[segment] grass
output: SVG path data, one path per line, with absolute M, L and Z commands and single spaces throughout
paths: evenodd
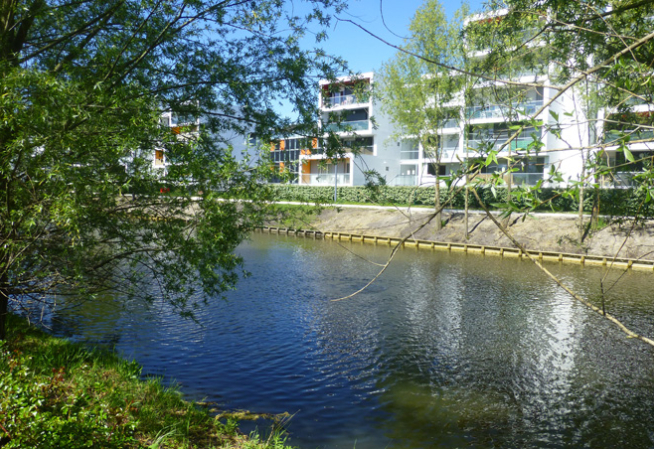
M 207 408 L 183 399 L 177 388 L 165 388 L 158 379 L 140 380 L 141 368 L 136 362 L 126 361 L 111 351 L 101 350 L 89 350 L 83 346 L 53 337 L 28 325 L 23 319 L 10 315 L 8 319 L 8 339 L 0 344 L 0 448 L 21 448 L 58 449 L 97 448 L 190 449 L 194 448 L 285 449 L 285 435 L 273 430 L 266 439 L 256 435 L 245 436 L 238 431 L 238 421 L 230 417 L 216 420 Z

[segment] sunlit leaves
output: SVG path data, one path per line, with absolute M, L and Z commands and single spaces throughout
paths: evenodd
M 236 161 L 229 141 L 252 131 L 263 137 L 298 130 L 316 130 L 314 75 L 332 74 L 344 67 L 343 61 L 300 48 L 297 42 L 308 22 L 284 22 L 285 4 L 280 0 L 245 2 L 169 1 L 65 3 L 58 0 L 10 3 L 2 9 L 11 29 L 0 38 L 0 195 L 0 288 L 16 301 L 28 296 L 45 301 L 55 292 L 91 296 L 98 291 L 115 290 L 126 297 L 137 295 L 165 302 L 187 315 L 202 299 L 199 290 L 212 295 L 233 287 L 239 272 L 239 258 L 233 255 L 234 248 L 265 216 L 265 201 L 272 198 L 264 183 L 265 169 L 251 160 L 246 164 Z M 341 1 L 314 0 L 312 19 L 326 27 L 332 12 L 345 6 Z M 301 123 L 281 118 L 273 109 L 273 103 L 283 99 L 296 105 Z M 178 127 L 173 131 L 159 122 L 162 111 L 170 111 Z M 154 150 L 166 155 L 166 169 L 154 167 Z M 252 200 L 240 204 L 224 200 Z

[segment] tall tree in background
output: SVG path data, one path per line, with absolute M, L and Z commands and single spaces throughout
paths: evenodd
M 568 187 L 558 194 L 574 196 L 578 202 L 580 243 L 585 235 L 583 213 L 588 211 L 586 192 L 594 191 L 592 212 L 597 215 L 599 207 L 599 188 L 620 184 L 629 172 L 627 184 L 635 187 L 634 202 L 638 197 L 643 206 L 653 198 L 651 164 L 645 161 L 651 158 L 652 146 L 654 88 L 651 68 L 654 63 L 654 20 L 651 13 L 652 2 L 627 0 L 621 2 L 548 0 L 536 3 L 519 0 L 489 2 L 486 20 L 474 25 L 478 28 L 475 34 L 484 38 L 487 45 L 487 66 L 477 69 L 489 76 L 493 67 L 510 67 L 518 62 L 531 69 L 540 65 L 545 67 L 551 94 L 543 103 L 543 108 L 551 107 L 561 96 L 571 98 L 574 109 L 550 114 L 543 123 L 543 141 L 549 134 L 558 137 L 565 128 L 577 130 L 576 142 L 557 148 L 548 148 L 542 155 L 564 151 L 577 151 L 583 164 L 580 179 L 566 180 L 552 172 L 547 178 L 552 181 L 568 181 Z M 537 199 L 540 185 L 519 192 L 528 209 L 549 199 Z M 519 87 L 518 77 L 504 77 Z
M 407 138 L 417 140 L 427 156 L 432 158 L 436 180 L 435 199 L 435 207 L 437 211 L 441 208 L 440 191 L 440 165 L 442 154 L 442 140 L 437 133 L 444 120 L 453 118 L 458 120 L 460 112 L 451 113 L 457 109 L 447 106 L 461 89 L 464 81 L 463 77 L 452 74 L 445 66 L 461 66 L 465 54 L 461 34 L 461 20 L 468 14 L 465 4 L 453 20 L 449 22 L 438 0 L 426 0 L 414 15 L 409 28 L 410 34 L 393 60 L 384 64 L 380 71 L 378 93 L 382 108 L 389 116 L 399 131 L 395 138 Z M 441 218 L 439 213 L 436 218 L 438 230 L 441 225 Z M 437 65 L 428 61 L 435 61 L 444 65 Z
M 142 295 L 151 301 L 164 301 L 187 315 L 209 295 L 216 295 L 235 284 L 240 262 L 232 250 L 262 218 L 265 210 L 260 201 L 237 204 L 214 197 L 265 200 L 267 192 L 260 182 L 265 169 L 239 164 L 221 136 L 228 132 L 268 135 L 287 129 L 290 123 L 273 112 L 274 101 L 289 100 L 299 113 L 301 122 L 315 124 L 315 86 L 311 74 L 330 78 L 343 64 L 317 51 L 302 51 L 298 42 L 310 22 L 322 27 L 329 26 L 329 11 L 340 11 L 345 5 L 339 0 L 308 0 L 313 9 L 305 18 L 287 16 L 284 1 L 119 0 L 14 0 L 0 3 L 0 337 L 5 338 L 5 318 L 10 302 L 15 310 L 33 301 L 47 302 L 59 297 L 91 299 L 109 290 L 124 295 Z M 202 116 L 202 127 L 181 138 L 159 122 L 163 110 L 171 110 L 179 123 L 191 123 Z M 163 150 L 169 163 L 166 175 L 152 168 L 153 151 Z M 176 195 L 159 195 L 162 186 L 176 190 Z M 203 193 L 201 201 L 193 201 L 191 195 Z

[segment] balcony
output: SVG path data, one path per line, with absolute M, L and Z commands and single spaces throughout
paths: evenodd
M 456 128 L 459 126 L 458 119 L 454 118 L 449 118 L 451 119 L 444 120 L 439 122 L 438 126 L 441 128 L 445 129 L 450 128 Z
M 366 145 L 364 146 L 360 146 L 356 147 L 356 151 L 357 151 L 359 155 L 373 155 L 374 153 L 374 147 L 370 145 Z M 349 147 L 344 147 L 344 151 L 345 150 L 349 152 L 354 152 L 354 149 Z
M 533 116 L 537 110 L 541 108 L 543 104 L 543 100 L 534 100 L 521 103 L 511 107 L 508 105 L 497 105 L 499 104 L 480 106 L 475 106 L 466 108 L 466 112 L 468 119 L 499 119 L 508 120 L 520 116 L 526 117 L 529 116 Z
M 629 136 L 630 141 L 643 140 L 654 139 L 654 130 L 650 129 L 641 129 L 639 130 L 625 130 L 621 131 L 615 130 L 611 130 L 607 131 L 604 137 L 604 143 L 614 143 L 614 141 L 617 146 L 620 143 L 621 139 L 627 135 Z
M 323 97 L 323 108 L 331 108 L 339 106 L 344 106 L 361 103 L 367 102 L 365 100 L 361 99 L 354 95 L 350 94 L 351 95 L 343 95 L 331 97 Z
M 508 183 L 510 180 L 512 185 L 521 185 L 534 186 L 540 181 L 544 179 L 543 173 L 513 173 L 511 174 L 506 174 L 502 177 L 504 181 Z M 477 177 L 484 180 L 489 179 L 487 180 L 493 179 L 493 175 L 488 173 L 478 174 Z
M 458 144 L 454 146 L 447 146 L 440 149 L 441 154 L 441 158 L 444 158 L 448 159 L 454 156 L 459 149 L 459 148 Z
M 508 136 L 495 136 L 491 135 L 481 139 L 480 135 L 473 134 L 468 136 L 468 148 L 475 150 L 481 148 L 487 151 L 492 149 L 493 150 L 499 151 L 508 139 Z M 502 151 L 508 151 L 509 149 L 513 151 L 525 150 L 533 141 L 533 137 L 522 135 L 511 141 L 510 145 L 505 146 Z
M 418 148 L 414 148 L 408 150 L 400 151 L 400 159 L 413 160 L 419 159 L 419 154 L 420 156 L 419 150 Z
M 341 185 L 350 185 L 350 174 L 302 174 L 302 184 L 314 185 L 321 186 L 332 186 L 336 184 Z
M 342 132 L 345 131 L 355 131 L 368 130 L 370 121 L 368 120 L 357 120 L 353 121 L 348 121 L 340 123 L 332 123 L 324 125 L 324 131 Z
M 388 182 L 388 185 L 393 186 L 416 186 L 418 183 L 418 175 L 399 175 L 394 178 Z

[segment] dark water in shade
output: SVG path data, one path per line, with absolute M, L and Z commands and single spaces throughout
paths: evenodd
M 256 235 L 239 249 L 252 276 L 242 280 L 226 301 L 216 300 L 196 313 L 202 326 L 180 319 L 168 308 L 147 310 L 136 302 L 121 308 L 110 300 L 85 306 L 60 317 L 65 324 L 58 332 L 84 341 L 115 344 L 118 350 L 142 363 L 145 372 L 177 379 L 187 397 L 217 402 L 220 407 L 265 412 L 292 412 L 290 443 L 303 449 L 324 448 L 530 448 L 535 447 L 654 448 L 654 348 L 625 337 L 616 327 L 579 305 L 527 261 L 409 249 L 401 251 L 387 272 L 366 292 L 343 302 L 328 301 L 359 289 L 380 269 L 348 251 L 382 263 L 390 251 L 387 247 Z M 607 297 L 608 309 L 638 331 L 654 337 L 654 274 L 633 272 L 625 274 Z M 552 264 L 550 268 L 583 295 L 598 300 L 601 269 Z M 619 270 L 609 274 L 609 281 L 617 279 Z

